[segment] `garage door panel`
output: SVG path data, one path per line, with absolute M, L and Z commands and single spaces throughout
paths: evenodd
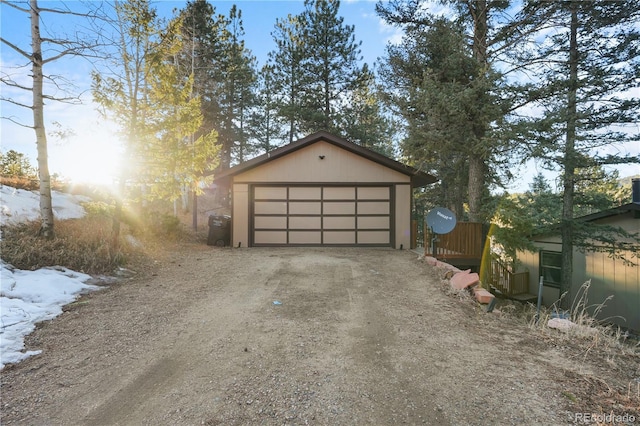
M 289 202 L 289 214 L 303 214 L 320 215 L 321 213 L 322 206 L 321 202 L 294 202 Z
M 373 200 L 389 200 L 390 196 L 389 195 L 389 187 L 359 187 L 357 190 L 357 196 L 358 200 L 368 199 Z
M 348 244 L 352 245 L 356 243 L 356 235 L 355 231 L 323 231 L 323 240 L 324 244 Z
M 365 214 L 376 214 L 389 215 L 389 201 L 376 201 L 374 202 L 358 202 L 358 215 Z
M 286 216 L 255 216 L 255 229 L 279 229 L 281 230 L 287 227 L 287 220 Z
M 358 231 L 358 244 L 386 244 L 390 242 L 390 238 L 389 231 Z
M 322 187 L 289 187 L 289 200 L 320 200 L 322 195 Z
M 356 206 L 355 202 L 323 202 L 323 215 L 355 215 L 356 211 Z
M 390 221 L 388 216 L 378 216 L 366 217 L 368 216 L 363 217 L 358 217 L 357 224 L 357 229 L 389 229 L 390 225 Z
M 323 190 L 323 200 L 351 200 L 355 199 L 356 193 L 356 187 L 324 187 Z
M 254 235 L 254 244 L 275 244 L 282 245 L 287 244 L 287 231 L 255 231 Z
M 255 187 L 254 196 L 256 200 L 287 200 L 287 187 Z
M 308 217 L 305 216 L 301 217 L 289 217 L 289 229 L 321 229 L 321 217 Z
M 321 244 L 321 231 L 289 231 L 289 244 L 312 244 L 317 245 Z
M 282 201 L 256 201 L 254 205 L 254 210 L 255 214 L 287 214 L 287 203 Z
M 330 216 L 323 218 L 323 229 L 350 229 L 352 230 L 356 228 L 356 220 L 355 216 Z

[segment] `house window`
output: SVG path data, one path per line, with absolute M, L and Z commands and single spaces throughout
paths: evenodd
M 543 278 L 544 285 L 559 288 L 561 281 L 562 257 L 560 252 L 542 251 L 540 253 L 540 273 Z

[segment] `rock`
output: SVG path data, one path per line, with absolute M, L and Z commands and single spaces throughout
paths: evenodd
M 452 287 L 459 290 L 471 287 L 478 284 L 480 282 L 479 277 L 477 273 L 471 273 L 469 269 L 455 274 L 451 277 L 450 283 Z
M 550 328 L 566 331 L 576 326 L 576 324 L 571 321 L 567 319 L 559 318 L 553 318 L 548 321 L 547 326 Z
M 482 304 L 487 304 L 491 302 L 495 297 L 495 296 L 485 289 L 480 287 L 477 287 L 473 289 L 474 295 L 477 301 Z

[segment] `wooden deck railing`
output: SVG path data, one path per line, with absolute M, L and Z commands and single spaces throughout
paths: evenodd
M 473 259 L 477 260 L 481 259 L 484 245 L 483 232 L 481 223 L 471 222 L 459 222 L 450 233 L 442 235 L 437 235 L 436 250 L 436 254 L 432 253 L 432 239 L 434 235 L 426 225 L 424 231 L 424 251 L 426 256 L 431 256 L 440 259 Z
M 491 261 L 491 266 L 488 278 L 489 284 L 502 293 L 507 296 L 513 296 L 521 294 L 525 294 L 529 292 L 529 271 L 514 273 L 505 265 L 497 259 L 493 258 Z

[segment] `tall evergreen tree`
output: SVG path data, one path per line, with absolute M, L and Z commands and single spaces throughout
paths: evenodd
M 562 206 L 561 229 L 563 262 L 561 292 L 571 289 L 573 247 L 583 247 L 599 235 L 594 229 L 587 229 L 574 220 L 576 209 L 576 192 L 579 170 L 601 165 L 640 161 L 639 157 L 607 153 L 606 148 L 626 143 L 639 141 L 638 135 L 624 129 L 625 126 L 636 126 L 639 120 L 640 100 L 631 93 L 637 87 L 640 76 L 640 33 L 638 26 L 640 15 L 640 2 L 636 0 L 624 1 L 604 1 L 528 2 L 522 13 L 534 13 L 547 22 L 546 34 L 551 34 L 541 43 L 531 43 L 532 48 L 523 52 L 517 59 L 526 64 L 537 64 L 529 70 L 536 73 L 529 92 L 530 98 L 543 113 L 532 121 L 530 156 L 541 159 L 548 168 L 562 171 Z M 611 254 L 615 256 L 615 245 L 610 245 Z M 603 240 L 611 239 L 600 234 Z
M 282 97 L 276 91 L 273 65 L 268 64 L 263 66 L 258 76 L 256 95 L 257 96 L 256 103 L 253 109 L 250 113 L 249 122 L 250 136 L 253 145 L 257 153 L 263 153 L 268 152 L 279 145 L 285 138 L 283 118 L 278 115 L 278 100 Z
M 277 20 L 273 34 L 276 49 L 269 54 L 273 66 L 274 86 L 277 90 L 278 115 L 287 123 L 288 130 L 287 141 L 291 142 L 304 134 L 324 130 L 359 139 L 367 134 L 357 131 L 357 124 L 347 115 L 356 111 L 372 113 L 373 109 L 366 108 L 374 98 L 367 92 L 371 83 L 370 74 L 361 64 L 360 43 L 355 41 L 354 26 L 344 24 L 344 18 L 338 15 L 340 2 L 336 0 L 305 0 L 304 11 L 296 16 L 289 15 L 286 19 Z M 360 141 L 371 146 L 382 143 L 373 139 L 381 135 L 371 132 L 369 141 Z M 378 125 L 384 123 L 380 118 Z M 355 106 L 354 102 L 363 102 Z
M 226 45 L 223 60 L 224 66 L 225 84 L 222 98 L 223 114 L 220 132 L 221 132 L 223 144 L 226 155 L 223 159 L 223 167 L 228 167 L 227 160 L 241 163 L 246 160 L 248 155 L 253 153 L 253 149 L 249 145 L 249 140 L 247 126 L 249 112 L 256 102 L 254 94 L 256 79 L 256 59 L 245 46 L 243 38 L 245 34 L 243 26 L 241 11 L 233 4 L 229 13 L 229 41 Z
M 172 51 L 166 54 L 156 59 L 149 81 L 147 100 L 149 107 L 145 125 L 149 127 L 146 134 L 145 148 L 146 166 L 144 172 L 145 191 L 150 198 L 174 201 L 181 197 L 185 200 L 190 193 L 198 194 L 201 190 L 199 184 L 203 179 L 202 174 L 218 161 L 217 133 L 213 131 L 198 135 L 203 119 L 201 110 L 200 97 L 194 93 L 194 77 L 182 78 L 174 65 Z M 176 40 L 174 49 L 178 49 L 181 43 Z M 186 211 L 186 202 L 182 207 Z
M 300 123 L 305 76 L 302 65 L 303 59 L 305 55 L 302 24 L 299 16 L 288 15 L 286 19 L 277 19 L 272 36 L 276 44 L 276 49 L 269 53 L 270 62 L 273 66 L 273 86 L 278 95 L 275 100 L 278 114 L 286 124 L 287 128 L 286 142 L 290 143 L 302 135 L 302 131 Z
M 395 157 L 395 148 L 394 141 L 395 131 L 392 125 L 392 120 L 383 108 L 383 102 L 375 82 L 375 77 L 365 64 L 363 71 L 362 84 L 348 95 L 349 100 L 342 110 L 339 125 L 346 137 L 353 142 L 378 152 L 391 158 Z
M 453 167 L 464 171 L 467 188 L 464 195 L 468 206 L 469 219 L 475 221 L 487 220 L 489 216 L 485 203 L 489 198 L 489 185 L 500 184 L 499 177 L 505 174 L 510 139 L 499 131 L 512 108 L 513 96 L 505 92 L 504 74 L 510 72 L 508 61 L 503 63 L 499 74 L 493 64 L 505 58 L 504 53 L 513 47 L 523 37 L 522 26 L 524 22 L 529 22 L 530 16 L 524 14 L 516 20 L 506 14 L 512 3 L 504 0 L 449 1 L 443 0 L 430 3 L 442 3 L 451 6 L 452 16 L 448 17 L 452 25 L 459 25 L 464 35 L 464 55 L 473 59 L 476 64 L 467 63 L 472 74 L 468 74 L 468 88 L 463 88 L 459 80 L 456 92 L 459 118 L 458 126 L 465 127 L 466 141 L 458 153 L 466 158 L 456 157 Z M 399 0 L 387 3 L 379 2 L 375 9 L 387 23 L 404 28 L 406 34 L 403 43 L 421 48 L 420 44 L 412 41 L 415 36 L 419 36 L 436 24 L 442 26 L 442 19 L 429 12 L 429 0 Z M 412 114 L 413 124 L 419 126 L 433 109 L 416 109 Z M 442 45 L 434 47 L 434 53 L 455 47 L 457 52 L 462 52 L 460 42 L 456 40 L 453 46 Z M 419 63 L 414 64 L 413 72 L 418 75 L 432 65 L 425 62 L 421 68 Z M 418 87 L 424 79 L 418 78 L 409 82 L 410 87 Z M 420 139 L 414 136 L 414 149 L 420 149 Z M 444 104 L 441 111 L 452 110 L 455 106 Z M 407 58 L 411 58 L 411 52 L 407 49 Z
M 386 57 L 380 69 L 380 75 L 387 84 L 387 98 L 408 125 L 402 146 L 404 155 L 410 162 L 439 176 L 441 181 L 440 185 L 429 189 L 434 202 L 448 206 L 461 218 L 470 182 L 470 158 L 481 143 L 477 138 L 476 129 L 478 125 L 484 125 L 488 119 L 497 120 L 501 117 L 500 101 L 487 89 L 488 71 L 483 78 L 478 78 L 481 68 L 467 43 L 461 26 L 444 19 L 435 19 L 427 26 L 408 26 L 403 44 L 388 47 Z M 486 158 L 492 150 L 486 147 Z
M 301 16 L 305 57 L 302 63 L 304 72 L 306 76 L 304 89 L 302 126 L 307 133 L 322 130 L 340 133 L 339 126 L 341 115 L 346 106 L 345 102 L 352 91 L 359 89 L 365 82 L 365 75 L 359 63 L 362 59 L 360 52 L 361 42 L 355 42 L 354 26 L 344 25 L 344 18 L 338 15 L 340 4 L 339 0 L 305 0 L 305 9 Z
M 199 134 L 203 134 L 220 129 L 221 113 L 222 107 L 220 103 L 225 82 L 222 70 L 226 44 L 230 37 L 227 27 L 229 23 L 225 15 L 217 14 L 214 6 L 205 0 L 193 0 L 188 2 L 185 8 L 179 12 L 178 17 L 182 20 L 181 35 L 183 41 L 181 50 L 176 56 L 180 74 L 184 77 L 194 74 L 194 93 L 200 96 L 202 112 L 204 119 Z

